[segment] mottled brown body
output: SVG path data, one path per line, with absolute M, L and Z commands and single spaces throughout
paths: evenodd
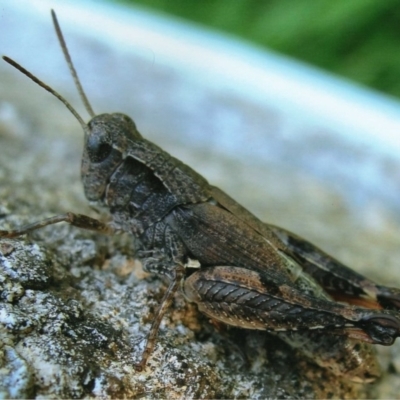
M 266 330 L 278 336 L 333 373 L 358 381 L 371 381 L 380 374 L 371 349 L 366 343 L 389 345 L 400 335 L 400 290 L 379 286 L 344 266 L 309 243 L 285 230 L 265 224 L 219 189 L 210 185 L 202 176 L 152 143 L 143 138 L 130 118 L 120 113 L 96 115 L 88 108 L 93 117 L 86 125 L 63 98 L 6 56 L 7 61 L 64 102 L 81 123 L 85 136 L 82 164 L 82 179 L 86 196 L 93 206 L 109 212 L 111 222 L 106 224 L 86 216 L 69 213 L 38 222 L 15 231 L 0 231 L 0 237 L 15 237 L 37 228 L 62 221 L 84 228 L 104 232 L 126 231 L 135 236 L 141 244 L 138 254 L 146 271 L 167 276 L 171 283 L 157 312 L 138 366 L 139 371 L 144 367 L 154 345 L 160 322 L 180 284 L 187 299 L 198 304 L 200 310 L 211 317 L 230 325 L 247 329 Z M 69 57 L 54 14 L 54 21 L 67 61 Z M 188 260 L 196 260 L 201 268 L 195 271 L 187 270 Z M 347 305 L 334 299 L 347 300 Z

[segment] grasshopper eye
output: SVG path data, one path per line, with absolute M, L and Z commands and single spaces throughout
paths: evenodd
M 99 163 L 105 160 L 110 154 L 112 150 L 112 146 L 107 142 L 103 141 L 97 137 L 92 135 L 93 136 L 89 136 L 86 145 L 87 152 L 89 157 L 90 161 L 94 163 Z

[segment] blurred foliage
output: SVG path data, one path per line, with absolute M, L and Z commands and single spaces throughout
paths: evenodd
M 400 0 L 394 0 L 197 0 L 125 0 L 130 2 L 189 20 L 242 37 L 261 45 L 312 64 L 389 94 L 400 97 Z

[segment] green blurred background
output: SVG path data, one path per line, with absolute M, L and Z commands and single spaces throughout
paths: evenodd
M 124 0 L 160 12 L 176 16 L 232 34 L 236 35 L 265 47 L 317 66 L 393 96 L 400 97 L 400 0 L 196 0 Z

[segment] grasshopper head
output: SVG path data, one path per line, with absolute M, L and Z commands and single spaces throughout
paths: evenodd
M 91 119 L 87 126 L 88 128 L 85 133 L 85 141 L 82 162 L 81 174 L 86 197 L 93 203 L 97 203 L 103 198 L 107 185 L 111 178 L 113 173 L 126 156 L 127 150 L 134 141 L 142 138 L 135 125 L 132 119 L 121 113 L 115 113 L 111 114 L 101 114 L 96 116 Z
M 79 122 L 84 132 L 85 140 L 81 173 L 86 197 L 96 206 L 107 205 L 102 200 L 104 196 L 108 182 L 112 179 L 112 174 L 126 155 L 126 151 L 135 140 L 140 140 L 141 136 L 138 132 L 134 123 L 130 118 L 123 114 L 119 113 L 95 115 L 95 114 L 85 94 L 70 56 L 56 16 L 52 9 L 51 13 L 54 25 L 62 50 L 78 91 L 86 109 L 92 118 L 87 125 L 83 119 L 70 103 L 56 91 L 9 57 L 3 56 L 3 59 L 57 98 L 66 106 Z

